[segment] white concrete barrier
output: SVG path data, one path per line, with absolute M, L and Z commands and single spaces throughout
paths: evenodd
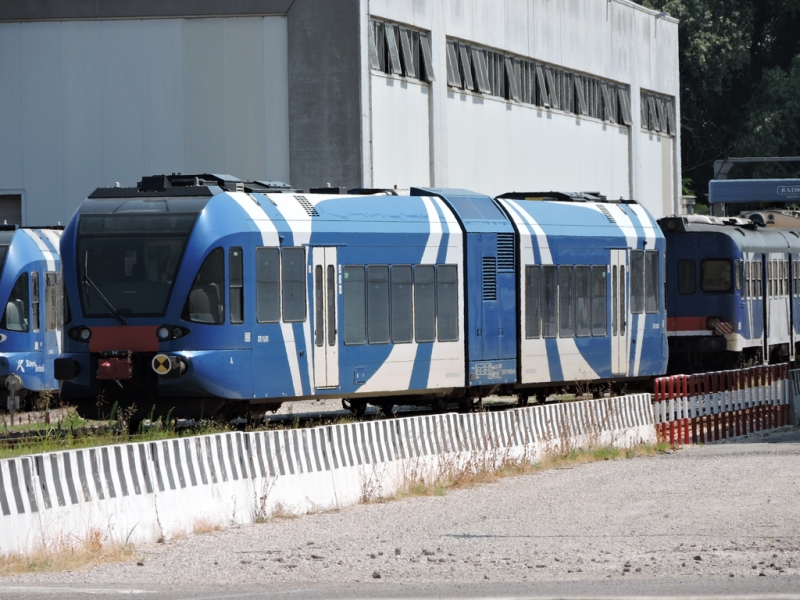
M 430 415 L 297 429 L 242 433 L 235 432 L 67 451 L 0 460 L 0 553 L 27 553 L 60 544 L 75 544 L 99 532 L 104 542 L 152 542 L 202 527 L 251 522 L 278 514 L 300 514 L 320 510 L 328 510 L 395 493 L 401 487 L 420 480 L 430 481 L 443 472 L 497 466 L 504 461 L 539 460 L 550 452 L 609 445 L 623 447 L 657 441 L 650 396 L 642 394 L 614 398 L 529 407 L 498 412 Z

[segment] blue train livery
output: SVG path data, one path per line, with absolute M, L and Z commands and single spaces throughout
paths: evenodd
M 692 215 L 661 219 L 659 223 L 665 234 L 669 247 L 667 271 L 669 293 L 668 306 L 668 328 L 671 372 L 695 372 L 794 359 L 798 340 L 800 308 L 800 230 L 768 228 L 749 219 Z
M 3 303 L 0 319 L 0 376 L 5 384 L 1 391 L 7 401 L 14 404 L 13 408 L 29 394 L 49 390 L 57 393 L 58 383 L 54 376 L 54 362 L 61 352 L 62 288 L 59 249 L 60 228 L 21 228 L 5 225 L 0 227 L 0 299 Z
M 464 190 L 412 188 L 407 195 L 375 190 L 336 194 L 334 189 L 304 194 L 272 182 L 246 182 L 224 175 L 144 177 L 136 188 L 99 188 L 84 202 L 66 228 L 61 242 L 66 294 L 71 311 L 56 372 L 64 399 L 91 407 L 102 393 L 106 401 L 135 402 L 140 409 L 230 415 L 274 409 L 284 401 L 328 397 L 341 398 L 358 413 L 368 402 L 386 409 L 396 404 L 470 405 L 491 392 L 541 396 L 581 381 L 646 383 L 667 369 L 663 288 L 664 238 L 652 217 L 634 201 L 611 202 L 588 194 L 508 194 L 496 199 Z

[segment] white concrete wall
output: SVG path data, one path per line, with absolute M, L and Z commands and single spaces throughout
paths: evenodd
M 642 88 L 674 96 L 679 120 L 678 22 L 625 0 L 369 0 L 370 15 L 431 31 L 436 80 L 431 86 L 429 138 L 433 176 L 430 184 L 443 187 L 465 187 L 490 194 L 517 189 L 599 190 L 611 197 L 632 197 L 642 202 L 657 218 L 677 210 L 680 185 L 679 141 L 665 136 L 657 148 L 640 128 L 639 94 Z M 454 37 L 510 53 L 630 85 L 633 126 L 628 128 L 605 125 L 595 120 L 477 95 L 455 93 L 447 88 L 445 38 Z M 393 118 L 391 107 L 400 101 L 383 92 L 379 98 L 372 90 L 372 127 L 375 132 L 387 127 L 381 121 Z M 387 168 L 379 163 L 392 154 L 384 148 L 385 137 L 372 136 L 371 155 L 373 173 L 378 174 Z M 417 124 L 407 120 L 399 134 L 418 137 Z M 672 147 L 671 153 L 663 154 L 664 143 Z M 404 142 L 395 138 L 391 142 L 403 146 Z
M 101 185 L 134 185 L 144 175 L 177 172 L 229 173 L 244 178 L 289 179 L 287 32 L 285 17 L 231 18 L 0 23 L 0 190 L 22 190 L 24 225 L 64 223 L 89 192 Z

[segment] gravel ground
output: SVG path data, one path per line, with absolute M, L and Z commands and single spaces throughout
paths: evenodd
M 166 590 L 202 576 L 203 585 L 223 590 L 229 586 L 352 585 L 358 582 L 374 584 L 484 584 L 488 582 L 619 583 L 691 582 L 711 578 L 747 589 L 769 582 L 768 590 L 797 593 L 800 587 L 800 433 L 797 429 L 743 441 L 687 448 L 655 457 L 599 462 L 541 472 L 435 496 L 356 506 L 336 511 L 213 532 L 137 549 L 143 567 L 134 563 L 102 566 L 86 571 L 24 575 L 0 579 L 0 596 L 3 586 L 53 584 L 107 586 L 147 585 Z

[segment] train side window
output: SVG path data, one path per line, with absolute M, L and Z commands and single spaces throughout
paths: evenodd
M 644 261 L 644 252 L 640 250 L 632 250 L 630 253 L 630 275 L 631 281 L 630 302 L 631 312 L 638 314 L 644 312 L 644 280 L 645 276 L 644 272 L 645 268 Z
M 276 323 L 280 321 L 280 252 L 278 248 L 257 247 L 256 252 L 256 289 L 257 323 Z
M 764 290 L 763 283 L 763 262 L 759 261 L 755 263 L 756 269 L 756 296 L 762 299 Z
M 47 331 L 54 331 L 58 329 L 62 326 L 61 317 L 59 313 L 62 302 L 61 293 L 62 295 L 61 276 L 59 272 L 45 272 L 45 318 Z
M 11 292 L 1 319 L 0 320 L 0 328 L 11 331 L 20 332 L 25 332 L 29 331 L 29 277 L 27 273 L 23 273 L 18 278 Z
M 782 279 L 784 287 L 784 295 L 788 296 L 790 295 L 789 276 L 789 264 L 787 260 L 782 260 L 783 279 Z
M 591 299 L 590 288 L 591 284 L 590 273 L 590 268 L 587 266 L 577 266 L 575 269 L 575 324 L 576 336 L 581 337 L 587 337 L 591 335 Z
M 543 337 L 548 338 L 553 338 L 557 336 L 558 330 L 558 308 L 557 304 L 558 288 L 558 274 L 557 267 L 553 266 L 543 266 L 542 307 Z
M 626 299 L 626 270 L 625 266 L 620 266 L 619 271 L 619 292 L 620 314 L 620 320 L 619 327 L 620 335 L 625 335 L 626 333 L 627 316 Z
M 326 300 L 327 304 L 327 327 L 328 345 L 333 347 L 336 343 L 336 336 L 337 332 L 336 327 L 336 268 L 332 265 L 327 265 L 327 281 L 326 292 L 327 296 Z
M 370 344 L 384 344 L 389 342 L 389 277 L 388 266 L 372 266 L 367 267 L 367 320 L 368 340 Z
M 344 265 L 343 270 L 343 300 L 344 322 L 344 345 L 364 345 L 366 340 L 366 318 L 365 285 L 364 266 L 352 266 Z
M 435 342 L 436 334 L 435 311 L 435 271 L 432 265 L 421 265 L 414 268 L 415 327 L 416 342 Z
M 32 330 L 37 333 L 40 329 L 40 297 L 39 274 L 37 271 L 32 271 L 30 275 L 31 277 L 31 320 Z
M 618 335 L 618 268 L 615 264 L 612 268 L 612 336 Z
M 751 294 L 751 265 L 749 261 L 743 261 L 744 275 L 743 297 L 749 297 Z
M 742 272 L 743 268 L 743 264 L 741 260 L 736 260 L 735 267 L 735 290 L 742 290 L 742 284 L 743 274 Z
M 411 266 L 403 265 L 393 265 L 391 269 L 391 330 L 393 343 L 409 343 L 413 341 L 413 300 L 412 271 Z
M 696 293 L 696 264 L 694 260 L 688 259 L 678 261 L 678 290 L 680 294 L 689 295 Z
M 559 280 L 558 284 L 559 290 L 559 337 L 574 337 L 575 333 L 574 314 L 574 267 L 570 266 L 559 266 Z
M 243 323 L 244 302 L 243 287 L 243 252 L 241 247 L 231 247 L 229 251 L 229 290 L 230 312 L 230 322 L 233 324 L 239 324 Z
M 541 336 L 541 270 L 539 266 L 526 266 L 525 275 L 525 334 L 527 339 L 538 338 Z
M 458 341 L 458 282 L 457 265 L 441 265 L 436 268 L 437 327 L 437 335 L 440 342 Z
M 220 247 L 211 251 L 202 264 L 195 278 L 182 314 L 182 318 L 187 321 L 210 324 L 224 324 L 225 308 L 224 301 L 224 250 Z
M 607 333 L 607 270 L 606 266 L 593 266 L 591 269 L 592 282 L 591 295 L 591 312 L 592 334 L 594 336 L 606 337 Z
M 659 266 L 658 251 L 647 251 L 645 255 L 646 256 L 645 271 L 645 313 L 657 313 L 659 309 L 658 292 Z
M 324 344 L 324 297 L 323 274 L 323 269 L 322 265 L 316 265 L 314 269 L 314 296 L 315 313 L 314 318 L 315 328 L 314 332 L 315 338 L 315 345 L 321 348 Z
M 281 286 L 283 317 L 283 322 L 301 322 L 306 320 L 306 261 L 304 248 L 285 248 L 282 252 Z
M 701 289 L 705 292 L 710 293 L 731 292 L 733 281 L 732 265 L 730 260 L 726 259 L 706 259 L 701 264 Z

